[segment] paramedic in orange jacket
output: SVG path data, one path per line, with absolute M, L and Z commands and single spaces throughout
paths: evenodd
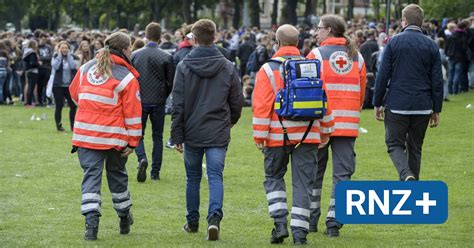
M 354 149 L 355 141 L 358 135 L 360 113 L 364 100 L 366 81 L 366 68 L 362 55 L 358 52 L 354 43 L 344 34 L 346 30 L 344 18 L 335 15 L 326 15 L 321 18 L 316 34 L 320 47 L 314 49 L 307 57 L 322 60 L 321 78 L 325 87 L 329 106 L 333 112 L 335 126 L 335 130 L 331 135 L 329 143 L 318 151 L 318 169 L 312 194 L 310 231 L 317 232 L 317 225 L 320 215 L 321 193 L 322 183 L 328 160 L 328 150 L 331 146 L 333 166 L 333 183 L 329 207 L 326 220 L 326 235 L 334 237 L 339 235 L 339 230 L 342 226 L 335 218 L 335 185 L 340 181 L 350 180 L 355 170 L 356 161 Z
M 89 240 L 97 240 L 101 201 L 101 182 L 104 163 L 106 168 L 108 185 L 112 196 L 113 206 L 120 218 L 120 234 L 128 234 L 133 220 L 130 210 L 131 206 L 127 172 L 125 166 L 128 156 L 137 145 L 142 135 L 141 116 L 141 105 L 139 91 L 139 86 L 137 81 L 138 73 L 131 65 L 130 60 L 131 50 L 130 37 L 126 34 L 119 31 L 109 36 L 105 41 L 105 47 L 98 54 L 95 59 L 83 65 L 76 75 L 69 89 L 73 100 L 77 103 L 78 109 L 75 120 L 72 142 L 75 150 L 77 149 L 80 164 L 84 171 L 84 175 L 82 183 L 82 195 L 81 212 L 85 217 L 86 227 L 84 239 Z
M 274 111 L 275 92 L 284 87 L 284 83 L 279 71 L 281 63 L 270 61 L 262 66 L 257 74 L 253 98 L 253 132 L 254 140 L 258 148 L 263 150 L 265 178 L 264 185 L 268 202 L 270 215 L 274 220 L 275 227 L 272 231 L 270 243 L 282 243 L 289 234 L 287 228 L 287 217 L 288 213 L 286 188 L 284 178 L 290 157 L 283 145 L 284 134 L 277 115 Z M 310 208 L 312 185 L 316 171 L 318 145 L 328 141 L 333 125 L 332 117 L 329 110 L 324 118 L 314 122 L 305 140 L 300 145 L 295 147 L 302 140 L 303 136 L 309 125 L 309 121 L 293 121 L 283 120 L 283 124 L 287 130 L 292 150 L 291 155 L 292 169 L 293 200 L 290 225 L 295 244 L 305 244 L 309 226 Z M 301 56 L 297 46 L 299 33 L 296 28 L 290 25 L 283 25 L 277 30 L 276 35 L 279 48 L 274 57 L 281 57 L 288 58 Z

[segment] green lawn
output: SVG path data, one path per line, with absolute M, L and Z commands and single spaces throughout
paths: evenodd
M 64 247 L 75 246 L 110 246 L 127 247 L 131 246 L 188 247 L 216 246 L 237 247 L 270 247 L 269 238 L 272 222 L 267 212 L 267 205 L 263 185 L 263 156 L 253 145 L 251 109 L 246 108 L 240 121 L 234 128 L 226 162 L 224 181 L 225 185 L 224 218 L 222 224 L 221 241 L 212 243 L 205 241 L 206 218 L 202 219 L 199 233 L 189 235 L 180 230 L 185 220 L 185 176 L 182 155 L 165 148 L 161 181 L 153 182 L 148 179 L 143 185 L 136 182 L 136 156 L 131 154 L 128 165 L 135 223 L 129 236 L 121 236 L 118 232 L 118 220 L 112 207 L 110 194 L 104 177 L 102 205 L 103 214 L 99 232 L 99 241 L 87 242 L 83 240 L 83 217 L 80 213 L 82 171 L 78 163 L 77 155 L 70 155 L 71 132 L 59 133 L 55 130 L 53 109 L 45 108 L 26 109 L 22 106 L 0 106 L 0 247 L 32 246 Z M 444 180 L 449 188 L 449 216 L 446 224 L 436 225 L 345 225 L 338 239 L 330 239 L 321 232 L 307 236 L 312 247 L 393 247 L 398 246 L 461 247 L 474 246 L 474 197 L 472 191 L 474 184 L 473 175 L 474 155 L 474 109 L 466 109 L 466 105 L 474 102 L 474 92 L 451 97 L 451 101 L 444 105 L 440 126 L 427 132 L 423 155 L 422 180 Z M 367 110 L 362 113 L 362 126 L 369 132 L 361 135 L 356 142 L 357 166 L 354 180 L 397 180 L 397 174 L 386 152 L 383 124 L 373 119 L 373 111 Z M 323 212 L 328 208 L 331 172 L 327 171 L 323 192 Z M 205 179 L 202 184 L 202 197 L 201 216 L 205 217 L 207 212 L 207 184 Z M 47 114 L 47 121 L 30 121 L 32 114 L 40 115 Z M 169 117 L 166 121 L 165 140 L 169 137 Z M 149 134 L 146 138 L 147 151 L 151 151 Z M 290 238 L 283 245 L 293 245 Z M 292 185 L 287 174 L 288 189 Z M 322 218 L 319 225 L 322 230 L 324 223 Z M 68 116 L 64 109 L 63 119 Z M 64 127 L 69 127 L 65 119 Z

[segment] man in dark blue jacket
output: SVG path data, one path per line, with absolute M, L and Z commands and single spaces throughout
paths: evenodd
M 172 93 L 173 99 L 173 107 L 171 133 L 171 137 L 176 149 L 182 153 L 184 149 L 184 159 L 186 174 L 186 195 L 187 221 L 183 228 L 187 233 L 197 232 L 199 227 L 200 185 L 202 174 L 202 161 L 205 154 L 209 188 L 209 199 L 207 219 L 208 223 L 208 240 L 218 240 L 220 224 L 223 214 L 222 208 L 224 191 L 223 184 L 223 171 L 227 149 L 230 139 L 231 128 L 240 118 L 243 102 L 243 97 L 241 85 L 238 74 L 231 62 L 225 58 L 213 43 L 216 30 L 215 24 L 210 20 L 203 19 L 196 22 L 192 27 L 193 39 L 196 47 L 178 64 Z
M 443 82 L 439 52 L 435 42 L 422 33 L 421 26 L 423 19 L 423 11 L 418 5 L 410 4 L 402 10 L 402 32 L 392 38 L 384 49 L 382 60 L 376 81 L 373 101 L 376 119 L 380 121 L 384 120 L 386 132 L 386 143 L 389 154 L 399 174 L 400 180 L 419 180 L 422 147 L 423 141 L 428 124 L 432 127 L 436 127 L 439 122 L 439 115 L 441 111 L 443 98 Z
M 160 174 L 162 162 L 163 146 L 163 134 L 165 115 L 165 106 L 166 100 L 172 89 L 175 71 L 175 67 L 172 56 L 158 47 L 161 36 L 161 28 L 159 24 L 153 22 L 147 25 L 145 32 L 148 42 L 146 46 L 134 52 L 131 57 L 132 63 L 140 75 L 138 79 L 140 87 L 140 94 L 142 106 L 142 119 L 143 133 L 145 130 L 147 119 L 150 118 L 152 129 L 153 146 L 151 171 L 150 176 L 152 180 L 160 180 Z M 148 164 L 143 138 L 142 138 L 135 150 L 139 163 L 137 177 L 137 182 L 144 182 L 146 179 L 146 171 Z

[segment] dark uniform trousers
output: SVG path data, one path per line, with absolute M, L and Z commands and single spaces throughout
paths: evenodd
M 321 214 L 321 195 L 324 175 L 326 170 L 329 156 L 329 147 L 331 148 L 333 169 L 332 184 L 332 188 L 328 211 L 326 218 L 326 228 L 334 227 L 341 228 L 342 224 L 338 222 L 335 217 L 335 186 L 340 181 L 346 181 L 351 179 L 351 177 L 355 171 L 356 161 L 356 155 L 354 149 L 355 141 L 356 137 L 331 137 L 329 142 L 325 147 L 318 150 L 318 166 L 311 194 L 311 211 L 310 224 L 312 228 L 316 228 Z
M 101 212 L 101 193 L 102 173 L 105 162 L 106 173 L 109 189 L 112 195 L 113 208 L 114 208 L 119 216 L 127 216 L 131 205 L 130 194 L 128 188 L 128 177 L 125 165 L 127 161 L 127 157 L 121 157 L 121 153 L 115 149 L 103 150 L 98 150 L 83 148 L 79 148 L 78 153 L 79 161 L 84 173 L 81 190 L 82 190 L 81 212 L 86 218 L 86 222 L 91 221 L 99 221 L 94 217 L 99 217 Z M 92 225 L 97 223 L 88 223 Z
M 385 139 L 387 147 L 387 151 L 398 172 L 400 180 L 405 180 L 406 177 L 413 176 L 418 180 L 419 179 L 422 151 L 422 146 L 431 115 L 405 115 L 393 113 L 389 110 L 386 110 L 384 119 L 385 129 Z
M 310 211 L 310 196 L 317 166 L 317 154 L 318 146 L 315 144 L 302 144 L 292 150 L 291 155 L 286 152 L 283 147 L 271 147 L 263 149 L 265 157 L 264 162 L 265 177 L 264 186 L 268 203 L 270 216 L 273 218 L 275 223 L 287 223 L 287 219 L 288 211 L 286 189 L 284 177 L 291 156 L 292 188 L 292 201 L 291 220 L 290 224 L 293 235 L 297 233 L 308 234 Z

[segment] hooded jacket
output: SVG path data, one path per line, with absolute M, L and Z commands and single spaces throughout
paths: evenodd
M 238 74 L 232 63 L 225 58 L 214 45 L 212 46 L 200 46 L 193 49 L 183 61 L 178 64 L 174 81 L 174 85 L 172 94 L 173 98 L 173 107 L 171 135 L 173 143 L 178 144 L 184 143 L 191 146 L 198 147 L 219 147 L 226 146 L 230 141 L 230 130 L 231 124 L 236 124 L 240 117 L 243 104 L 242 88 Z

